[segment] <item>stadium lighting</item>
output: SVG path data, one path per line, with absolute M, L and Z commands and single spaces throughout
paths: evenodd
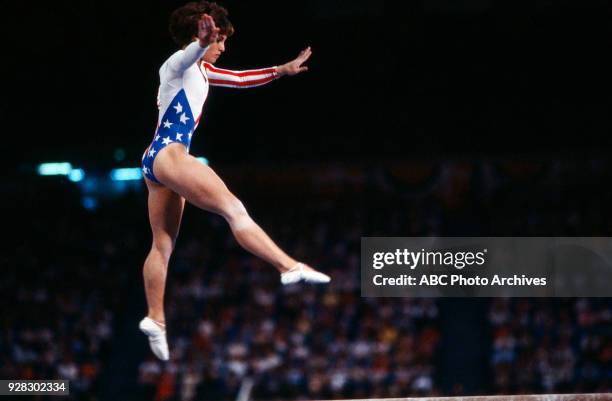
M 196 159 L 202 163 L 206 165 L 210 164 L 209 163 L 207 158 L 203 157 L 197 157 Z
M 40 163 L 37 170 L 39 175 L 47 176 L 58 175 L 68 175 L 72 170 L 72 165 L 67 162 L 59 162 L 55 163 Z
M 98 202 L 96 198 L 92 197 L 83 197 L 82 199 L 82 203 L 83 207 L 87 210 L 93 211 L 94 210 L 98 207 Z
M 111 180 L 116 181 L 139 180 L 143 177 L 140 168 L 120 168 L 111 170 L 110 174 Z
M 85 176 L 84 170 L 82 169 L 72 169 L 68 174 L 68 179 L 73 182 L 79 182 L 83 180 Z

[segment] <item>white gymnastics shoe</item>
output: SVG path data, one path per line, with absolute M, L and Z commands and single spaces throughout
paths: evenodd
M 281 274 L 281 284 L 286 285 L 296 283 L 302 281 L 309 283 L 326 283 L 330 282 L 331 278 L 327 275 L 322 273 L 306 267 L 303 263 L 297 263 L 294 267 L 287 271 Z
M 147 317 L 146 317 L 140 321 L 139 326 L 140 330 L 146 335 L 148 336 L 150 347 L 156 357 L 164 361 L 169 360 L 169 351 L 166 336 L 166 332 L 163 325 Z

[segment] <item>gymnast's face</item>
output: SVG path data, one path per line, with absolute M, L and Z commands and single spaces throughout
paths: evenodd
M 211 44 L 206 52 L 203 57 L 203 60 L 211 64 L 214 64 L 225 50 L 225 43 L 227 39 L 226 35 L 221 34 L 218 37 L 217 41 Z

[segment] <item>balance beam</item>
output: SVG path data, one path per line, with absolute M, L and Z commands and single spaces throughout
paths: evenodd
M 375 399 L 363 399 L 341 400 L 334 401 L 612 401 L 612 393 L 594 393 L 592 394 L 552 394 L 530 395 L 512 395 L 490 396 L 477 396 L 443 397 L 415 398 L 397 398 Z M 326 400 L 333 401 L 335 400 Z

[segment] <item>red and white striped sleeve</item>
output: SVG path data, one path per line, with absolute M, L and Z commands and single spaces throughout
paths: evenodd
M 211 63 L 203 63 L 211 86 L 216 86 L 238 88 L 247 88 L 254 87 L 266 84 L 274 80 L 279 77 L 275 67 L 260 69 L 238 71 L 216 68 Z

